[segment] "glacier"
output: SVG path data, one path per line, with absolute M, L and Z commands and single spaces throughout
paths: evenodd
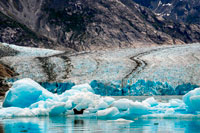
M 95 93 L 103 96 L 143 96 L 164 95 L 183 95 L 192 90 L 199 87 L 199 86 L 194 84 L 188 83 L 181 84 L 176 86 L 173 86 L 166 82 L 155 81 L 151 81 L 147 80 L 147 81 L 141 79 L 136 82 L 131 84 L 127 84 L 126 86 L 122 87 L 121 86 L 121 81 L 115 81 L 107 83 L 103 81 L 101 81 L 93 80 L 90 84 L 93 89 L 94 89 Z
M 110 82 L 99 80 L 94 80 L 89 83 L 89 84 L 92 88 L 93 89 L 95 94 L 103 96 L 144 96 L 163 95 L 183 95 L 194 89 L 199 87 L 199 85 L 192 84 L 190 83 L 186 83 L 180 84 L 176 86 L 170 84 L 166 82 L 155 81 L 151 81 L 141 79 L 136 82 L 131 84 L 127 84 L 126 86 L 122 87 L 121 85 L 121 81 L 119 80 Z M 40 85 L 44 88 L 53 93 L 61 94 L 65 92 L 66 90 L 70 90 L 72 87 L 76 85 L 76 84 L 70 81 L 66 82 L 39 82 Z M 5 80 L 10 84 L 11 84 L 18 80 L 19 79 L 11 79 L 13 78 Z
M 141 102 L 131 100 L 127 99 L 122 99 L 116 100 L 112 97 L 97 95 L 93 89 L 90 84 L 85 84 L 75 85 L 69 90 L 67 90 L 61 94 L 55 94 L 50 92 L 44 88 L 39 84 L 31 79 L 25 78 L 14 82 L 13 85 L 6 94 L 5 98 L 3 102 L 2 108 L 0 108 L 0 117 L 6 118 L 7 117 L 23 117 L 50 116 L 65 115 L 69 116 L 74 115 L 73 109 L 77 109 L 78 111 L 83 110 L 83 114 L 78 117 L 91 117 L 99 119 L 111 119 L 115 120 L 120 118 L 125 119 L 131 119 L 136 117 L 147 118 L 200 118 L 199 112 L 200 108 L 199 104 L 200 102 L 200 88 L 197 88 L 191 91 L 184 95 L 182 100 L 178 99 L 172 99 L 167 102 L 160 102 L 156 101 L 153 97 L 148 98 Z

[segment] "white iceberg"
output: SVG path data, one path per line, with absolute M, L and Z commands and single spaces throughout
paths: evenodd
M 112 106 L 113 106 L 119 109 L 120 110 L 124 111 L 128 109 L 129 109 L 131 103 L 132 103 L 134 102 L 128 99 L 120 99 L 118 100 L 113 102 Z
M 183 96 L 183 100 L 173 99 L 166 103 L 157 102 L 153 97 L 147 99 L 142 102 L 133 101 L 128 99 L 122 99 L 116 100 L 110 97 L 104 97 L 95 94 L 89 84 L 76 85 L 70 90 L 65 91 L 63 94 L 59 95 L 51 93 L 34 81 L 30 79 L 24 79 L 15 81 L 12 87 L 6 94 L 3 104 L 3 108 L 0 108 L 0 117 L 9 117 L 32 116 L 43 116 L 66 115 L 81 114 L 82 112 L 84 117 L 96 117 L 100 119 L 107 119 L 132 118 L 136 117 L 151 118 L 186 118 L 184 117 L 200 118 L 198 111 L 200 111 L 200 87 L 190 92 Z M 77 112 L 72 113 L 75 109 Z
M 120 114 L 119 110 L 115 107 L 110 107 L 112 108 L 108 108 L 104 110 L 100 110 L 96 113 L 98 118 L 105 119 L 112 119 L 116 117 L 118 117 L 116 116 Z
M 147 106 L 146 104 L 139 102 L 134 102 L 130 104 L 129 112 L 130 114 L 141 115 L 148 114 L 149 112 L 148 104 Z
M 158 102 L 153 98 L 155 97 L 152 97 L 148 98 L 142 102 L 145 104 L 149 104 L 149 106 L 154 106 L 158 105 Z

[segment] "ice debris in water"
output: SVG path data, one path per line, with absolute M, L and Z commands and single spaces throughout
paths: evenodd
M 135 121 L 130 120 L 122 119 L 124 118 L 120 118 L 116 120 L 107 120 L 110 122 L 125 123 L 131 123 Z
M 104 97 L 95 94 L 93 88 L 88 84 L 76 85 L 72 87 L 72 89 L 66 91 L 60 95 L 51 93 L 34 81 L 30 79 L 24 79 L 14 82 L 12 87 L 6 94 L 3 104 L 3 108 L 0 109 L 0 117 L 9 117 L 32 116 L 39 116 L 66 115 L 73 114 L 73 110 L 76 109 L 76 111 L 84 111 L 82 116 L 87 117 L 93 116 L 102 119 L 111 119 L 128 118 L 132 118 L 136 116 L 147 117 L 170 117 L 168 116 L 174 117 L 182 115 L 182 116 L 186 117 L 188 116 L 199 117 L 198 112 L 200 109 L 200 88 L 191 91 L 183 96 L 183 100 L 175 99 L 170 100 L 168 103 L 162 103 L 157 101 L 152 97 L 148 98 L 142 102 L 134 101 L 127 99 L 122 99 L 116 100 L 111 97 Z
M 157 81 L 158 82 L 152 81 L 138 80 L 137 82 L 132 84 L 128 84 L 122 88 L 121 83 L 122 85 L 121 81 L 118 80 L 110 82 L 104 81 L 100 81 L 94 80 L 92 81 L 91 81 L 90 85 L 92 89 L 95 93 L 96 94 L 103 96 L 140 96 L 165 95 L 183 95 L 192 90 L 199 87 L 198 85 L 194 85 L 190 83 L 188 83 L 176 86 L 173 87 L 166 82 L 164 83 Z M 55 82 L 51 83 L 47 82 L 40 82 L 39 84 L 44 88 L 53 93 L 61 94 L 65 92 L 66 90 L 70 90 L 76 84 L 70 81 L 65 83 L 59 82 Z M 12 79 L 12 78 L 5 81 L 12 83 L 16 81 L 18 79 Z
M 183 100 L 185 104 L 186 104 L 188 108 L 187 107 L 188 111 L 194 112 L 195 111 L 200 111 L 200 88 L 197 88 L 189 92 L 185 95 L 183 96 Z

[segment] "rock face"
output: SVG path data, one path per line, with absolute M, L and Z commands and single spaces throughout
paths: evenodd
M 200 24 L 200 1 L 198 0 L 132 0 L 139 4 L 143 6 L 147 7 L 151 9 L 156 13 L 162 15 L 164 18 L 173 20 L 174 21 L 184 22 L 196 24 Z
M 7 65 L 0 61 L 0 96 L 3 96 L 5 93 L 9 88 L 9 86 L 5 81 L 6 78 L 10 78 L 16 75 L 16 74 L 13 69 L 12 69 Z M 17 54 L 19 52 L 9 47 L 3 46 L 1 43 L 0 45 L 0 58 L 2 57 L 9 56 L 13 56 Z
M 53 41 L 51 41 L 47 38 L 40 35 L 37 35 L 36 32 L 34 32 L 32 31 L 23 24 L 18 22 L 14 19 L 10 18 L 9 17 L 5 15 L 0 12 L 0 42 L 9 42 L 10 44 L 14 44 L 22 46 L 42 47 L 52 48 L 51 47 L 55 45 L 54 44 Z
M 9 89 L 9 85 L 5 82 L 4 83 L 4 78 L 9 78 L 15 75 L 15 74 L 11 69 L 4 65 L 0 63 L 0 96 L 6 95 L 5 94 L 5 92 Z
M 7 77 L 12 77 L 14 74 L 14 72 L 5 66 L 1 64 L 0 65 L 0 79 Z
M 0 33 L 2 34 L 0 37 L 0 41 L 10 43 L 14 43 L 18 45 L 22 45 L 39 47 L 60 48 L 71 48 L 78 51 L 92 49 L 97 49 L 115 47 L 138 46 L 152 44 L 174 44 L 198 42 L 200 41 L 200 25 L 188 25 L 177 23 L 177 24 L 169 22 L 155 15 L 152 11 L 137 4 L 130 0 L 96 0 L 98 1 L 90 0 L 17 0 L 0 0 L 0 7 L 1 15 L 0 24 Z

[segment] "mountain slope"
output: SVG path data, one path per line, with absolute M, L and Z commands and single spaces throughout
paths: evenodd
M 162 15 L 164 18 L 169 19 L 175 21 L 190 23 L 196 24 L 200 24 L 200 1 L 198 0 L 147 0 L 132 0 L 139 4 L 143 6 L 147 7 L 151 9 L 156 13 Z
M 8 17 L 0 12 L 0 42 L 7 42 L 11 44 L 13 44 L 13 43 L 17 45 L 25 46 L 40 47 L 47 47 L 51 48 L 54 43 L 55 42 L 51 41 L 45 37 L 37 35 L 36 33 L 32 31 L 24 25 L 20 23 L 15 20 Z
M 142 45 L 159 44 L 174 44 L 198 42 L 200 41 L 200 27 L 197 25 L 176 24 L 171 22 L 167 22 L 153 13 L 149 10 L 136 4 L 131 0 L 105 0 L 107 1 L 99 0 L 95 1 L 91 0 L 22 0 L 10 0 L 12 1 L 2 0 L 0 3 L 0 11 L 14 20 L 24 25 L 35 35 L 36 35 L 42 39 L 27 39 L 28 44 L 33 41 L 32 46 L 46 47 L 55 48 L 59 47 L 61 48 L 65 47 L 74 49 L 78 51 L 83 50 L 116 47 L 125 47 L 130 46 L 137 47 Z M 0 38 L 1 41 L 9 43 L 13 43 L 20 42 L 21 46 L 27 41 L 19 41 L 16 39 L 11 39 L 8 37 L 20 35 L 7 34 L 8 39 L 6 40 L 6 36 Z M 1 32 L 5 30 L 6 28 L 2 28 Z M 6 30 L 8 33 L 12 33 L 10 31 Z

